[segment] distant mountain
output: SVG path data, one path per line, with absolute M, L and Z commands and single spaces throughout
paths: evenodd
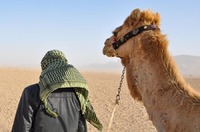
M 179 68 L 179 69 L 183 75 L 196 76 L 200 76 L 200 56 L 196 56 L 184 55 L 178 55 L 180 56 L 176 56 L 174 57 Z
M 107 63 L 102 63 L 104 64 L 99 63 L 88 65 L 81 68 L 81 69 L 85 70 L 98 71 L 105 71 L 118 72 L 122 72 L 120 71 L 124 68 L 123 67 L 121 63 L 121 62 L 120 58 L 117 62 L 111 61 Z
M 200 76 L 200 56 L 181 55 L 177 55 L 179 56 L 174 56 L 174 58 L 176 62 L 181 73 L 186 76 Z M 122 64 L 121 63 L 119 59 L 117 62 L 110 62 L 103 64 L 93 64 L 86 66 L 83 67 L 83 69 L 97 71 L 106 71 L 121 72 L 123 68 Z

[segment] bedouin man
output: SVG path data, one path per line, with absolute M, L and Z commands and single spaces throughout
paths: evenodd
M 39 83 L 34 84 L 29 86 L 25 88 L 22 94 L 20 99 L 12 128 L 12 132 L 87 132 L 87 127 L 86 120 L 90 123 L 100 131 L 102 131 L 103 127 L 96 115 L 96 114 L 88 97 L 89 92 L 88 89 L 88 85 L 85 79 L 80 73 L 73 65 L 69 64 L 65 56 L 62 51 L 56 50 L 51 50 L 46 53 L 41 62 L 41 67 L 42 71 L 39 79 Z

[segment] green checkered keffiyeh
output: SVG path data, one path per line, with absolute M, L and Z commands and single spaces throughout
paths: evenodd
M 89 122 L 99 130 L 102 131 L 102 125 L 97 117 L 91 104 L 88 98 L 89 91 L 88 90 L 88 85 L 85 79 L 73 65 L 68 64 L 67 60 L 62 52 L 57 50 L 50 50 L 52 51 L 48 51 L 42 60 L 41 63 L 42 72 L 40 76 L 39 87 L 40 85 L 40 98 L 44 105 L 46 112 L 53 116 L 53 117 L 57 118 L 58 114 L 49 108 L 47 104 L 47 97 L 54 91 L 59 88 L 70 88 L 74 87 L 75 89 L 76 95 L 77 95 L 81 105 L 81 110 L 84 116 L 88 122 Z

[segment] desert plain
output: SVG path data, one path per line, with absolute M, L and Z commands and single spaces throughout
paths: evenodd
M 12 127 L 16 111 L 20 97 L 24 88 L 39 81 L 39 76 L 41 71 L 37 69 L 24 68 L 6 67 L 1 67 L 0 70 L 0 128 L 0 132 L 10 132 Z M 113 109 L 115 105 L 115 100 L 120 82 L 121 76 L 121 72 L 97 71 L 87 71 L 83 70 L 85 71 L 81 71 L 82 75 L 84 76 L 88 83 L 90 88 L 89 91 L 89 97 L 95 110 L 97 115 L 102 123 L 104 127 L 103 132 L 107 131 Z M 111 128 L 111 132 L 156 132 L 156 130 L 152 123 L 149 119 L 145 109 L 141 102 L 137 102 L 130 96 L 128 88 L 126 82 L 126 78 L 124 78 L 121 90 L 120 96 L 120 100 L 119 105 L 116 106 L 116 111 L 115 111 Z M 200 77 L 194 77 L 191 75 L 189 76 L 184 76 L 185 80 L 192 86 L 200 92 Z M 88 123 L 88 132 L 98 132 L 95 128 Z

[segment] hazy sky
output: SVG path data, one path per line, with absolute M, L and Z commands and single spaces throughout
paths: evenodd
M 134 8 L 146 9 L 150 9 L 156 12 L 159 12 L 161 16 L 161 29 L 163 33 L 167 34 L 169 42 L 169 50 L 172 55 L 191 55 L 200 56 L 200 0 L 165 0 L 167 1 L 159 0 L 153 0 L 151 1 L 143 0 L 75 0 L 71 1 L 67 0 L 1 0 L 0 3 L 0 65 L 13 66 L 26 66 L 40 67 L 40 61 L 44 55 L 48 50 L 55 49 L 62 50 L 68 58 L 69 63 L 73 64 L 77 67 L 97 63 L 106 63 L 110 61 L 117 61 L 117 59 L 105 57 L 102 53 L 102 47 L 103 49 L 105 39 L 109 37 L 115 28 L 123 23 L 125 19 L 131 12 Z

